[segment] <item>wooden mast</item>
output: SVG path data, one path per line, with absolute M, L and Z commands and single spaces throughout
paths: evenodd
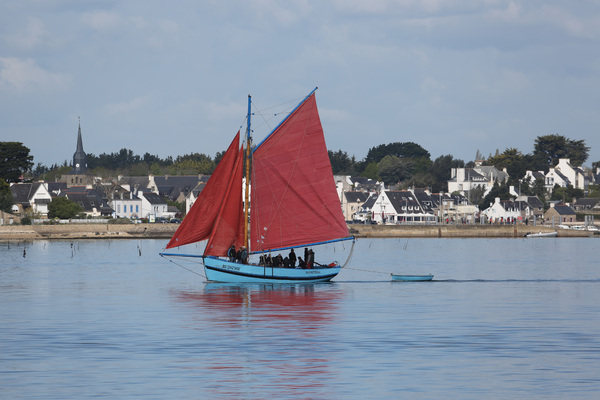
M 252 142 L 251 133 L 251 97 L 252 96 L 248 95 L 248 111 L 247 118 L 246 141 L 246 172 L 244 208 L 244 244 L 246 248 L 249 251 L 249 206 L 250 172 L 251 154 L 251 140 Z

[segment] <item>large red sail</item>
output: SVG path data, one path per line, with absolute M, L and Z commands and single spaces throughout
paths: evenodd
M 238 156 L 234 165 L 231 177 L 228 182 L 228 188 L 223 203 L 222 203 L 205 250 L 204 255 L 219 256 L 226 256 L 229 249 L 233 244 L 237 250 L 243 243 L 244 237 L 244 214 L 242 206 L 242 186 L 244 151 L 243 145 L 238 154 Z
M 251 210 L 251 251 L 257 251 L 296 246 L 342 238 L 347 236 L 348 232 L 337 193 L 319 116 L 314 92 L 266 139 L 258 147 L 253 154 L 253 162 Z
M 235 137 L 204 188 L 166 247 L 169 248 L 197 242 L 209 238 L 219 211 L 229 187 L 229 182 L 232 174 L 233 168 L 237 158 L 239 146 L 239 130 Z

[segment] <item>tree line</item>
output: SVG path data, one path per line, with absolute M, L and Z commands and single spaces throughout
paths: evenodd
M 380 145 L 370 148 L 365 158 L 360 161 L 343 150 L 328 151 L 334 175 L 360 176 L 382 181 L 388 186 L 400 189 L 411 187 L 429 188 L 433 192 L 442 192 L 446 190 L 452 168 L 473 168 L 477 162 L 500 169 L 506 168 L 510 177 L 507 187 L 499 186 L 493 190 L 495 197 L 507 198 L 504 193 L 510 184 L 518 187 L 527 170 L 547 172 L 549 168 L 556 166 L 560 158 L 569 158 L 573 166 L 581 166 L 587 161 L 590 149 L 583 140 L 573 140 L 557 134 L 536 137 L 533 153 L 525 154 L 515 148 L 508 148 L 502 152 L 497 151 L 485 159 L 477 149 L 474 160 L 466 162 L 451 155 L 442 155 L 433 160 L 429 152 L 418 144 L 411 142 L 398 142 Z M 122 175 L 132 176 L 161 175 L 165 174 L 176 175 L 211 174 L 225 152 L 217 152 L 214 157 L 201 153 L 192 153 L 181 156 L 164 158 L 146 153 L 142 156 L 134 154 L 132 150 L 124 148 L 117 152 L 87 155 L 88 170 L 90 174 L 107 178 Z M 67 161 L 47 167 L 40 163 L 34 166 L 33 156 L 29 155 L 29 149 L 20 142 L 0 142 L 0 178 L 7 182 L 17 182 L 22 174 L 34 180 L 41 179 L 53 182 L 56 176 L 69 173 L 72 169 Z M 542 195 L 544 189 L 543 182 L 530 182 L 534 188 L 522 186 L 526 194 Z M 475 202 L 485 201 L 477 193 L 473 193 Z M 593 168 L 600 167 L 600 160 L 592 164 Z M 564 197 L 567 187 L 557 192 Z
M 88 173 L 92 175 L 107 178 L 119 175 L 132 176 L 145 176 L 149 174 L 160 175 L 180 175 L 211 174 L 225 152 L 217 152 L 214 157 L 201 153 L 192 153 L 174 158 L 170 156 L 164 158 L 146 153 L 142 156 L 135 154 L 132 150 L 124 148 L 117 152 L 109 153 L 103 153 L 97 156 L 92 153 L 87 154 Z M 48 167 L 40 163 L 30 169 L 30 176 L 34 179 L 42 179 L 48 181 L 54 181 L 55 177 L 69 173 L 72 167 L 66 159 L 61 165 L 55 164 Z

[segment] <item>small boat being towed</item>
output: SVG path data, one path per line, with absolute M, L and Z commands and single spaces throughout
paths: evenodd
M 433 275 L 432 274 L 422 275 L 407 275 L 391 274 L 392 278 L 393 281 L 412 282 L 431 281 L 433 277 Z
M 553 232 L 542 232 L 534 233 L 528 232 L 528 233 L 524 235 L 524 237 L 529 238 L 544 238 L 555 237 L 559 234 L 555 231 Z

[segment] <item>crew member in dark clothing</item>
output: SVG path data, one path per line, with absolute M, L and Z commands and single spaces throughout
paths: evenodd
M 298 259 L 298 267 L 301 268 L 305 268 L 306 266 L 306 264 L 304 260 L 300 257 Z
M 229 259 L 230 262 L 234 262 L 236 257 L 235 245 L 232 244 L 232 245 L 228 251 L 228 255 Z
M 248 253 L 248 252 L 245 246 L 242 246 L 241 250 L 240 261 L 240 262 L 245 264 L 247 263 Z
M 289 259 L 290 267 L 295 268 L 296 260 L 296 255 L 293 248 L 292 248 L 290 252 L 288 257 Z
M 313 268 L 314 260 L 314 253 L 312 249 L 308 251 L 308 254 L 306 262 L 308 270 Z

